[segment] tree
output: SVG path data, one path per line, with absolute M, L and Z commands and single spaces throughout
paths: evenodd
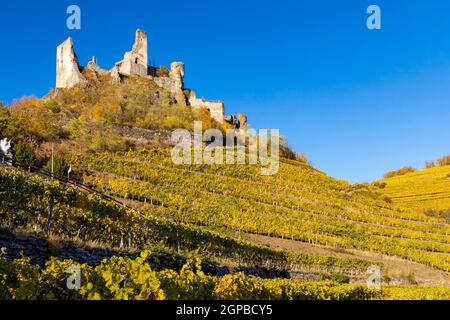
M 70 168 L 70 165 L 66 158 L 62 157 L 63 156 L 56 155 L 55 157 L 54 155 L 53 165 L 53 174 L 58 177 L 66 177 L 68 169 Z M 45 166 L 44 165 L 43 171 L 51 175 L 52 171 L 52 159 L 50 158 Z
M 20 165 L 34 166 L 35 165 L 37 161 L 33 147 L 27 142 L 23 141 L 22 141 L 18 143 L 13 147 L 15 155 L 14 158 L 15 162 Z
M 156 70 L 156 76 L 159 77 L 168 77 L 170 72 L 167 68 L 168 67 L 162 66 L 160 68 Z
M 27 140 L 32 143 L 40 143 L 46 141 L 54 141 L 58 139 L 62 133 L 62 128 L 58 121 L 57 115 L 48 109 L 40 106 L 39 101 L 28 98 L 24 98 L 14 102 L 13 107 L 11 110 L 11 118 L 8 124 L 8 132 L 11 137 L 22 140 Z
M 9 112 L 7 108 L 4 108 L 2 103 L 0 100 L 0 139 L 2 139 L 7 136 L 8 132 L 8 127 L 10 120 L 11 122 L 11 117 Z

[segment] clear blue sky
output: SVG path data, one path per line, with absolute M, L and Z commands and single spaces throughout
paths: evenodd
M 422 167 L 424 162 L 450 153 L 450 1 L 404 0 L 387 1 L 375 0 L 299 0 L 287 1 L 223 0 L 183 1 L 179 0 L 123 1 L 23 1 L 18 0 L 0 3 L 0 99 L 8 103 L 14 98 L 33 94 L 41 96 L 55 85 L 55 47 L 69 36 L 73 36 L 81 64 L 85 64 L 95 54 L 101 67 L 110 68 L 132 46 L 135 28 L 141 28 L 149 32 L 149 53 L 158 65 L 178 61 L 186 62 L 186 84 L 202 97 L 225 100 L 227 113 L 245 112 L 254 128 L 279 128 L 296 150 L 307 154 L 314 165 L 332 176 L 353 181 L 368 181 L 380 177 L 388 170 L 407 165 Z M 378 4 L 382 10 L 382 31 L 369 31 L 366 27 L 366 8 L 371 4 Z M 71 31 L 66 28 L 66 7 L 71 4 L 80 5 L 82 12 L 82 30 Z

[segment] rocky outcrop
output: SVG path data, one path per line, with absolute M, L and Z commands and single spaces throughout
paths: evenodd
M 135 127 L 121 126 L 117 126 L 116 128 L 121 136 L 125 138 L 129 144 L 145 148 L 146 147 L 152 147 L 156 142 L 159 146 L 172 147 L 176 145 L 177 141 L 173 139 L 171 130 L 159 129 L 147 129 Z
M 247 117 L 246 115 L 242 113 L 238 113 L 238 116 L 237 116 L 233 114 L 223 119 L 235 129 L 244 129 L 244 131 L 247 127 Z
M 247 126 L 247 117 L 246 115 L 242 113 L 238 113 L 238 128 L 236 129 L 245 129 Z
M 73 41 L 70 36 L 67 40 L 57 47 L 57 59 L 56 82 L 56 88 L 70 88 L 78 84 L 86 81 L 80 70 L 77 57 L 73 49 Z
M 229 124 L 234 128 L 236 125 L 237 120 L 235 115 L 233 114 L 231 114 L 231 115 L 225 118 L 224 121 L 225 121 Z

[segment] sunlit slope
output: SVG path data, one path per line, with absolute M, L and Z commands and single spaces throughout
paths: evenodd
M 170 157 L 170 151 L 157 150 L 129 152 L 129 153 L 75 156 L 71 161 L 76 166 L 79 173 L 84 171 L 85 181 L 116 195 L 139 203 L 151 212 L 158 208 L 158 213 L 173 220 L 216 228 L 224 228 L 275 237 L 287 238 L 312 244 L 318 244 L 334 248 L 353 248 L 398 256 L 445 270 L 450 270 L 450 226 L 442 219 L 420 215 L 406 209 L 400 209 L 385 201 L 382 196 L 361 185 L 352 185 L 329 177 L 304 163 L 292 161 L 282 161 L 279 174 L 272 176 L 261 176 L 259 166 L 243 165 L 174 165 Z
M 345 272 L 353 275 L 364 274 L 368 267 L 376 262 L 349 257 L 344 258 L 276 250 L 259 246 L 215 232 L 209 232 L 198 226 L 189 226 L 163 219 L 164 212 L 160 213 L 160 208 L 151 209 L 151 214 L 130 210 L 114 201 L 106 200 L 99 195 L 86 193 L 81 189 L 70 186 L 35 175 L 30 175 L 19 170 L 0 166 L 0 233 L 4 229 L 42 234 L 47 231 L 45 226 L 51 226 L 50 233 L 54 238 L 75 239 L 79 242 L 100 243 L 105 247 L 126 247 L 131 251 L 141 248 L 149 249 L 160 245 L 180 251 L 197 251 L 201 257 L 229 265 L 234 265 L 282 270 L 289 270 L 293 272 Z M 50 223 L 48 225 L 48 216 L 41 213 L 48 211 L 50 203 L 54 203 Z
M 450 166 L 442 166 L 413 172 L 405 175 L 393 177 L 383 180 L 386 184 L 384 191 L 395 203 L 405 207 L 416 209 L 422 211 L 429 209 L 440 210 L 446 210 L 450 209 Z

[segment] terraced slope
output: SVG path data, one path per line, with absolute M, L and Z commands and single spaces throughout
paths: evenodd
M 450 166 L 442 166 L 413 172 L 403 175 L 390 178 L 383 180 L 386 184 L 384 191 L 395 203 L 404 207 L 415 209 L 420 212 L 428 209 L 441 210 L 446 210 L 450 209 Z
M 173 165 L 169 150 L 145 150 L 118 154 L 84 155 L 74 156 L 71 162 L 76 165 L 79 173 L 83 172 L 86 181 L 109 193 L 138 202 L 150 215 L 157 210 L 157 214 L 173 221 L 206 226 L 210 229 L 223 228 L 274 237 L 287 238 L 311 244 L 318 244 L 332 248 L 358 249 L 396 256 L 446 271 L 450 270 L 450 226 L 443 219 L 421 215 L 407 209 L 400 209 L 385 201 L 383 197 L 363 186 L 355 186 L 333 179 L 301 162 L 283 161 L 278 174 L 274 176 L 260 176 L 259 166 L 195 165 Z
M 96 194 L 86 193 L 78 189 L 59 182 L 0 166 L 0 227 L 16 232 L 25 231 L 42 235 L 45 232 L 55 237 L 100 244 L 109 248 L 125 248 L 132 250 L 147 249 L 160 244 L 178 251 L 188 252 L 195 250 L 201 258 L 208 259 L 229 267 L 268 268 L 276 272 L 325 273 L 342 272 L 353 275 L 363 274 L 368 266 L 375 264 L 382 265 L 368 259 L 330 257 L 325 255 L 275 250 L 260 246 L 196 226 L 190 226 L 165 219 L 162 208 L 155 207 L 147 212 L 130 210 L 114 201 L 107 201 Z
M 361 251 L 353 249 L 339 249 L 329 248 L 318 245 L 313 245 L 287 239 L 276 239 L 269 237 L 259 235 L 247 234 L 240 234 L 245 239 L 258 244 L 265 245 L 272 248 L 288 250 L 296 252 L 308 253 L 325 255 L 333 257 L 346 258 L 352 258 L 369 259 L 383 265 L 382 271 L 382 275 L 387 276 L 391 284 L 400 283 L 404 283 L 405 279 L 411 281 L 411 278 L 420 285 L 440 285 L 450 287 L 450 278 L 447 272 L 428 267 L 422 264 L 406 260 L 393 256 L 389 256 L 367 251 Z M 363 277 L 361 283 L 367 281 Z M 355 279 L 356 283 L 359 280 Z

